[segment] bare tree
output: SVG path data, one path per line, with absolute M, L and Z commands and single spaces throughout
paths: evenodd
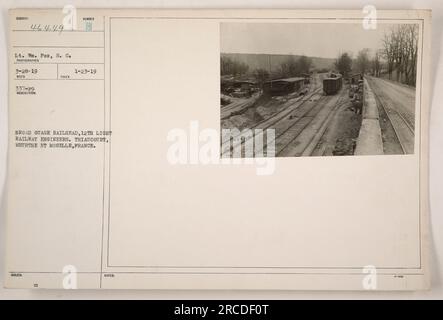
M 410 25 L 406 25 L 406 60 L 407 64 L 405 68 L 405 74 L 406 78 L 405 80 L 407 84 L 415 86 L 416 82 L 417 61 L 418 49 L 418 26 L 412 24 Z
M 311 71 L 310 70 L 312 63 L 312 59 L 307 57 L 307 56 L 302 55 L 304 56 L 299 57 L 296 64 L 296 75 L 299 75 L 304 73 L 307 74 Z
M 380 55 L 379 51 L 376 51 L 373 59 L 372 60 L 372 71 L 374 76 L 379 77 L 381 72 L 381 66 Z
M 249 67 L 246 63 L 236 61 L 228 57 L 223 57 L 223 55 L 220 59 L 220 69 L 221 75 L 234 75 L 232 76 L 242 75 L 248 72 L 249 68 Z
M 293 56 L 289 56 L 280 66 L 280 76 L 284 78 L 287 77 L 292 77 L 299 76 L 304 73 L 309 73 L 312 63 L 312 59 L 305 56 L 301 56 L 297 59 Z
M 280 76 L 283 78 L 291 77 L 296 75 L 296 69 L 297 69 L 296 65 L 296 61 L 294 57 L 295 56 L 289 56 L 285 61 L 280 64 Z
M 383 56 L 385 59 L 387 63 L 387 69 L 389 80 L 390 78 L 391 80 L 394 67 L 394 43 L 392 35 L 392 31 L 390 34 L 386 34 L 384 35 L 383 44 Z
M 401 81 L 404 70 L 405 62 L 404 64 L 405 58 L 405 31 L 402 25 L 395 27 L 394 35 L 393 40 L 394 38 L 394 57 L 397 81 L 399 82 Z
M 334 64 L 336 69 L 345 77 L 347 77 L 352 70 L 352 59 L 350 55 L 346 52 L 342 54 L 341 54 L 335 62 Z
M 369 69 L 370 68 L 369 49 L 367 48 L 360 50 L 356 59 L 355 64 L 356 68 L 361 74 L 365 74 Z
M 415 86 L 416 76 L 418 45 L 418 25 L 414 24 L 406 24 L 393 27 L 389 32 L 385 34 L 382 44 L 383 44 L 383 57 L 386 61 L 388 70 L 389 79 L 392 79 L 392 75 L 395 71 L 397 81 L 406 83 L 407 84 Z

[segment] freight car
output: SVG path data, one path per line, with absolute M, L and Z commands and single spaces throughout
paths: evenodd
M 323 79 L 323 91 L 324 91 L 326 95 L 333 95 L 340 91 L 342 87 L 342 81 L 343 83 L 342 76 L 340 75 L 332 74 L 328 77 Z

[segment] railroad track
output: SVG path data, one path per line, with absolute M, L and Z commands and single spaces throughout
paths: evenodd
M 390 110 L 393 111 L 404 121 L 404 122 L 412 134 L 416 133 L 415 132 L 414 128 L 406 117 L 403 117 L 405 116 L 396 110 L 392 109 Z
M 273 115 L 269 118 L 260 121 L 250 128 L 247 128 L 252 130 L 256 129 L 260 129 L 264 131 L 274 126 L 280 122 L 284 120 L 293 112 L 298 109 L 307 102 L 312 100 L 315 95 L 319 97 L 317 103 L 325 97 L 320 94 L 322 87 L 316 89 L 311 93 L 307 96 L 302 97 L 301 99 L 294 102 L 291 102 L 288 106 L 284 107 L 279 111 Z M 248 139 L 233 144 L 230 149 L 222 153 L 222 157 L 227 157 L 227 153 L 231 154 L 233 149 L 238 147 L 242 144 L 244 144 L 249 140 L 254 138 L 254 135 Z M 297 122 L 312 109 L 309 109 L 302 114 L 295 122 Z M 235 139 L 242 135 L 241 133 L 232 137 L 236 141 Z M 270 141 L 263 146 L 264 150 L 265 149 Z M 276 136 L 275 139 L 281 136 L 281 135 Z M 301 103 L 297 104 L 296 103 L 301 101 Z
M 319 121 L 319 127 L 312 136 L 308 141 L 310 142 L 297 144 L 294 151 L 290 151 L 289 149 L 299 137 L 303 134 L 309 136 L 309 133 L 305 132 L 305 130 L 316 118 L 322 111 L 321 109 L 313 115 L 308 122 L 303 125 L 301 129 L 298 129 L 298 133 L 293 136 L 277 151 L 276 156 L 310 156 L 313 152 L 318 144 L 326 129 L 331 119 L 342 106 L 349 103 L 345 99 L 346 95 L 345 93 L 346 91 L 342 89 L 338 94 L 338 99 L 335 103 L 327 113 L 323 120 Z M 290 131 L 299 121 L 292 123 L 291 128 L 289 128 L 281 135 L 277 138 L 281 138 L 285 133 Z M 313 107 L 311 110 L 315 108 Z
M 408 119 L 394 108 L 388 108 L 385 103 L 376 90 L 371 90 L 376 98 L 377 102 L 381 107 L 386 115 L 390 123 L 399 144 L 404 154 L 410 154 L 414 153 L 414 135 L 415 131 Z M 408 135 L 401 128 L 407 128 Z
M 287 116 L 296 109 L 297 109 L 306 102 L 311 100 L 313 96 L 318 95 L 319 95 L 319 91 L 323 88 L 319 88 L 315 90 L 307 97 L 302 97 L 302 98 L 290 103 L 289 105 L 284 107 L 279 111 L 274 114 L 269 118 L 263 120 L 254 125 L 251 129 L 255 129 L 260 127 L 260 129 L 267 129 L 271 126 L 275 124 L 283 118 Z M 300 104 L 295 106 L 295 108 L 289 108 L 294 105 L 301 100 Z M 261 127 L 262 123 L 266 125 L 266 127 Z M 270 124 L 267 123 L 269 122 Z
M 221 120 L 225 120 L 239 113 L 245 109 L 246 109 L 255 103 L 260 97 L 260 95 L 254 95 L 254 96 L 250 98 L 245 101 L 236 101 L 230 104 L 223 106 L 221 106 Z M 317 84 L 317 81 L 313 80 L 309 85 L 309 90 L 307 91 L 311 91 Z M 290 100 L 298 99 L 295 101 L 291 101 L 291 104 L 297 102 L 304 98 L 296 99 L 300 97 L 290 98 Z M 313 90 L 318 92 L 318 89 Z
M 224 120 L 230 118 L 235 113 L 242 111 L 242 110 L 247 108 L 253 104 L 259 99 L 259 95 L 255 95 L 245 101 L 236 101 L 228 105 L 221 107 L 221 120 Z
M 310 156 L 313 154 L 317 147 L 320 141 L 323 137 L 327 129 L 330 122 L 335 115 L 345 106 L 349 106 L 350 102 L 345 99 L 344 100 L 346 101 L 340 101 L 330 112 L 323 122 L 320 128 L 317 133 L 313 136 L 308 145 L 306 146 L 301 154 L 301 156 Z M 324 155 L 326 150 L 323 150 L 320 155 L 322 156 Z M 343 97 L 340 99 L 343 100 Z

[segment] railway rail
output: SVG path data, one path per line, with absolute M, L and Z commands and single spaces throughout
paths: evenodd
M 346 99 L 345 90 L 341 90 L 337 93 L 339 94 L 337 101 L 331 100 L 327 102 L 333 104 L 330 110 L 327 110 L 327 112 L 323 117 L 317 118 L 324 109 L 318 110 L 315 114 L 308 118 L 309 122 L 305 123 L 301 129 L 298 129 L 298 133 L 290 136 L 290 138 L 276 153 L 277 156 L 310 156 L 313 152 L 324 134 L 329 123 L 332 118 L 341 107 L 349 103 Z M 316 120 L 319 122 L 312 133 L 304 130 L 312 124 Z M 307 136 L 303 143 L 295 143 L 298 138 L 304 134 Z M 298 122 L 298 121 L 292 124 L 283 134 L 290 131 Z M 281 134 L 278 138 L 282 138 Z M 289 149 L 293 147 L 292 151 Z
M 282 121 L 286 119 L 296 110 L 303 106 L 308 101 L 312 102 L 315 96 L 318 98 L 317 103 L 321 100 L 327 98 L 321 94 L 322 89 L 321 87 L 316 89 L 312 92 L 306 96 L 302 96 L 302 98 L 295 101 L 291 101 L 289 105 L 284 107 L 279 111 L 274 114 L 270 117 L 262 120 L 257 123 L 249 129 L 261 129 L 264 131 L 275 126 Z M 223 157 L 228 157 L 227 154 L 231 155 L 233 149 L 238 148 L 241 144 L 245 144 L 249 139 L 253 139 L 255 137 L 253 136 L 246 140 L 234 143 L 229 150 L 224 151 L 222 154 Z M 312 108 L 310 108 L 297 118 L 300 119 L 309 112 L 310 112 Z M 235 139 L 239 137 L 241 133 L 232 137 Z M 280 133 L 276 138 L 280 137 L 281 135 Z M 266 147 L 267 143 L 263 146 Z
M 224 120 L 229 118 L 237 113 L 242 111 L 242 110 L 247 108 L 256 102 L 259 97 L 258 93 L 253 95 L 253 96 L 243 101 L 236 101 L 230 104 L 221 107 L 221 120 Z
M 382 109 L 386 115 L 390 123 L 394 133 L 401 148 L 404 154 L 412 154 L 414 151 L 414 125 L 411 124 L 409 119 L 408 119 L 400 112 L 394 108 L 388 106 L 389 104 L 385 102 L 383 98 L 377 93 L 377 90 L 373 90 L 374 95 L 376 98 L 378 104 Z

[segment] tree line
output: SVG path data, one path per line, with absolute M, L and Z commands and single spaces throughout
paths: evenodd
M 228 57 L 223 57 L 223 55 L 220 59 L 220 60 L 221 75 L 231 75 L 236 76 L 243 75 L 247 73 L 249 69 L 249 66 L 245 63 L 236 61 Z
M 413 24 L 397 25 L 384 35 L 381 48 L 376 50 L 371 57 L 371 49 L 365 48 L 359 51 L 355 59 L 352 55 L 346 52 L 340 54 L 336 60 L 334 66 L 345 77 L 349 76 L 351 72 L 364 74 L 369 73 L 379 78 L 384 73 L 390 79 L 394 79 L 394 74 L 396 81 L 415 86 L 416 82 L 418 44 L 418 25 Z
M 418 46 L 418 25 L 414 24 L 403 24 L 392 28 L 390 32 L 386 34 L 383 40 L 383 46 L 382 53 L 387 65 L 387 72 L 390 80 L 392 78 L 394 71 L 396 76 L 396 80 L 411 85 L 415 85 L 416 81 Z
M 381 72 L 381 67 L 380 56 L 377 51 L 372 59 L 370 56 L 370 49 L 364 48 L 358 52 L 357 58 L 353 58 L 350 54 L 346 52 L 339 55 L 334 65 L 337 70 L 345 77 L 349 76 L 353 73 L 359 73 L 364 74 L 371 73 L 375 76 L 380 76 Z
M 306 56 L 301 56 L 297 58 L 293 56 L 289 56 L 282 62 L 271 72 L 263 68 L 258 68 L 250 72 L 248 65 L 242 62 L 237 61 L 227 57 L 222 56 L 220 64 L 221 68 L 221 75 L 231 75 L 235 77 L 244 75 L 248 73 L 256 79 L 258 83 L 262 84 L 271 78 L 286 78 L 299 76 L 309 73 L 312 65 L 312 59 Z
M 308 74 L 310 71 L 312 63 L 312 59 L 305 56 L 301 56 L 296 59 L 294 56 L 289 56 L 285 61 L 280 64 L 279 71 L 281 77 L 284 78 L 300 76 L 304 74 Z

